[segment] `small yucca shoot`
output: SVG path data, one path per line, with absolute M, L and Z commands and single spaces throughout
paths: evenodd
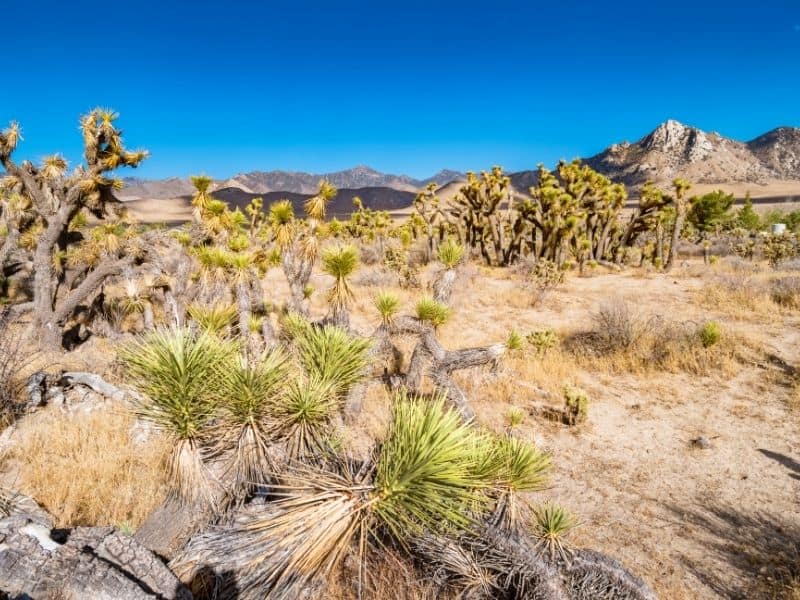
M 309 378 L 330 386 L 336 395 L 343 396 L 356 383 L 362 380 L 367 361 L 366 355 L 370 345 L 369 340 L 353 336 L 342 328 L 327 325 L 322 327 L 310 326 L 298 332 L 295 340 L 299 361 Z
M 464 256 L 464 247 L 452 240 L 448 240 L 439 246 L 438 253 L 438 259 L 446 269 L 452 269 L 460 263 Z
M 508 423 L 509 427 L 516 427 L 523 423 L 525 417 L 525 413 L 522 408 L 516 407 L 512 407 L 507 410 L 505 417 Z
M 512 330 L 509 335 L 505 344 L 507 350 L 512 351 L 517 351 L 521 349 L 523 340 L 520 334 L 516 330 Z
M 235 350 L 235 346 L 207 332 L 194 332 L 188 329 L 171 328 L 157 330 L 121 348 L 119 355 L 125 366 L 129 380 L 145 398 L 136 406 L 136 412 L 143 418 L 152 422 L 174 438 L 176 442 L 168 464 L 170 475 L 171 493 L 182 501 L 193 502 L 201 498 L 209 498 L 210 484 L 197 442 L 198 438 L 216 413 L 221 383 L 220 365 L 228 361 Z
M 438 302 L 431 297 L 426 296 L 419 300 L 416 306 L 417 317 L 422 321 L 430 323 L 434 328 L 438 328 L 446 322 L 450 315 L 450 310 L 445 304 Z
M 351 245 L 347 245 L 337 248 L 332 248 L 322 252 L 322 270 L 335 278 L 333 287 L 329 290 L 327 299 L 333 311 L 345 310 L 352 300 L 354 296 L 348 280 L 358 265 L 358 253 L 355 247 Z
M 550 555 L 551 559 L 555 558 L 557 554 L 562 557 L 566 557 L 568 550 L 565 539 L 574 527 L 578 525 L 577 521 L 567 510 L 560 506 L 552 503 L 547 503 L 534 509 L 534 517 L 532 525 L 533 535 L 539 539 L 538 546 L 543 546 Z
M 722 336 L 722 330 L 718 322 L 714 321 L 709 321 L 700 328 L 698 332 L 698 336 L 704 348 L 708 348 L 718 343 Z
M 248 324 L 249 331 L 253 333 L 259 333 L 261 332 L 264 321 L 265 318 L 269 318 L 262 315 L 258 315 L 252 314 L 249 319 Z
M 203 329 L 207 331 L 218 335 L 221 334 L 234 323 L 238 311 L 234 305 L 226 304 L 219 304 L 208 307 L 195 304 L 189 307 L 187 312 L 190 318 L 198 324 Z
M 537 491 L 546 487 L 551 469 L 551 457 L 531 443 L 515 437 L 494 435 L 493 438 L 492 459 L 494 466 L 494 489 L 497 495 L 494 519 L 497 523 L 513 529 L 518 525 L 520 520 L 519 493 Z
M 399 298 L 395 295 L 389 292 L 382 291 L 374 298 L 374 304 L 381 317 L 382 323 L 385 325 L 389 324 L 399 310 L 400 304 Z
M 307 300 L 311 298 L 315 291 L 315 288 L 311 285 L 306 285 L 303 289 L 303 297 Z

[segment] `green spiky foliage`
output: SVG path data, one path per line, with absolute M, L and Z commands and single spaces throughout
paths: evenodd
M 476 450 L 475 431 L 464 422 L 457 411 L 447 408 L 442 397 L 431 401 L 401 396 L 394 405 L 391 429 L 381 447 L 375 473 L 375 514 L 396 539 L 403 541 L 424 530 L 433 531 L 463 528 L 469 525 L 471 519 L 464 509 L 480 501 L 475 491 L 487 485 L 480 468 L 481 456 Z
M 353 292 L 349 283 L 349 278 L 354 272 L 358 266 L 358 253 L 355 247 L 350 244 L 336 248 L 330 248 L 322 253 L 322 270 L 334 278 L 334 284 L 328 293 L 327 299 L 334 313 L 346 310 L 354 297 Z
M 291 342 L 303 338 L 309 334 L 309 330 L 313 327 L 306 317 L 298 313 L 293 312 L 289 312 L 282 316 L 280 321 L 281 329 L 281 335 L 284 340 Z
M 449 318 L 451 313 L 450 309 L 445 304 L 441 303 L 430 297 L 426 296 L 419 300 L 416 306 L 417 319 L 429 323 L 435 328 L 437 328 L 444 324 Z
M 187 313 L 190 319 L 197 323 L 203 330 L 219 335 L 223 334 L 234 324 L 237 312 L 235 306 L 230 304 L 217 304 L 210 306 L 202 306 L 197 304 L 193 304 L 188 307 Z
M 198 438 L 215 414 L 218 406 L 219 391 L 222 383 L 219 365 L 228 362 L 235 351 L 234 345 L 206 332 L 197 333 L 187 329 L 171 328 L 156 330 L 135 340 L 120 349 L 119 356 L 125 366 L 128 379 L 144 397 L 136 406 L 136 412 L 140 417 L 152 422 L 175 440 L 168 467 L 170 478 L 170 492 L 180 500 L 191 503 L 203 497 L 208 498 L 210 485 L 198 446 Z
M 512 352 L 521 350 L 523 345 L 523 338 L 516 330 L 512 330 L 509 335 L 505 344 L 507 349 Z
M 558 334 L 553 330 L 549 328 L 545 328 L 545 329 L 533 331 L 527 334 L 526 337 L 527 342 L 532 346 L 537 356 L 543 356 L 551 349 L 558 346 L 560 342 Z
M 431 182 L 422 190 L 416 195 L 413 205 L 415 211 L 414 216 L 417 217 L 420 224 L 420 228 L 423 229 L 427 240 L 427 252 L 429 258 L 433 256 L 439 241 L 450 227 L 445 214 L 441 207 L 441 202 L 439 198 L 436 194 L 438 187 L 437 183 Z
M 374 469 L 361 470 L 358 474 L 346 467 L 343 474 L 296 465 L 287 480 L 287 485 L 280 488 L 280 498 L 274 504 L 276 511 L 254 513 L 246 521 L 235 523 L 225 539 L 215 538 L 227 561 L 241 566 L 238 582 L 241 593 L 272 597 L 297 597 L 301 590 L 331 573 L 355 538 L 359 539 L 360 557 L 363 562 L 367 536 L 387 532 L 401 544 L 407 545 L 410 537 L 425 531 L 460 531 L 472 522 L 465 509 L 476 505 L 483 496 L 478 492 L 485 484 L 478 470 L 480 459 L 476 451 L 474 430 L 462 421 L 458 413 L 446 408 L 443 399 L 426 400 L 401 396 L 394 405 L 393 416 L 386 438 L 376 451 Z
M 397 296 L 389 292 L 381 291 L 376 296 L 374 300 L 374 305 L 378 312 L 384 325 L 388 325 L 392 320 L 394 316 L 398 313 L 400 306 L 400 301 Z
M 276 246 L 281 249 L 285 248 L 291 243 L 293 234 L 293 225 L 295 217 L 292 203 L 288 200 L 281 200 L 270 205 L 267 222 L 272 229 L 275 240 Z
M 331 421 L 339 409 L 340 405 L 335 389 L 328 383 L 313 378 L 304 380 L 293 380 L 273 407 L 274 435 L 287 441 L 287 453 L 290 458 L 295 459 L 311 456 L 318 456 L 326 451 L 326 441 L 329 437 Z
M 438 258 L 440 263 L 447 269 L 452 269 L 460 263 L 464 257 L 465 251 L 463 246 L 452 240 L 448 240 L 439 246 L 438 251 Z
M 333 231 L 334 223 L 351 238 L 372 242 L 383 240 L 389 233 L 393 220 L 389 212 L 385 211 L 375 211 L 365 206 L 360 198 L 356 196 L 352 199 L 355 209 L 351 214 L 349 220 L 343 224 L 334 219 L 329 224 L 332 235 L 336 235 Z
M 565 403 L 565 412 L 567 424 L 572 425 L 576 425 L 585 421 L 588 417 L 589 400 L 588 396 L 582 389 L 568 385 L 563 388 L 563 392 Z
M 327 325 L 320 327 L 309 326 L 298 330 L 294 339 L 294 343 L 299 361 L 309 378 L 330 387 L 336 395 L 342 396 L 348 392 L 351 387 L 363 379 L 367 360 L 367 353 L 370 346 L 369 340 L 353 336 L 345 330 L 335 326 Z
M 535 508 L 531 527 L 533 535 L 539 540 L 537 545 L 544 548 L 549 554 L 552 559 L 559 555 L 563 558 L 568 558 L 568 548 L 565 539 L 574 528 L 579 524 L 571 513 L 559 505 L 552 503 L 547 503 Z
M 239 355 L 232 355 L 218 366 L 220 383 L 219 398 L 219 407 L 221 438 L 219 442 L 223 448 L 233 448 L 231 469 L 233 474 L 234 491 L 244 497 L 254 486 L 268 482 L 272 462 L 268 458 L 267 446 L 270 438 L 270 429 L 274 416 L 274 408 L 283 391 L 290 371 L 287 357 L 281 351 L 273 351 L 251 360 Z
M 717 321 L 709 321 L 699 328 L 698 332 L 698 336 L 703 347 L 708 348 L 717 344 L 722 336 L 722 329 Z
M 519 426 L 524 422 L 525 418 L 525 411 L 518 407 L 510 407 L 506 412 L 505 416 L 509 427 L 513 428 Z
M 494 479 L 493 492 L 496 497 L 496 501 L 493 519 L 494 523 L 515 530 L 521 521 L 521 508 L 519 498 L 520 493 L 543 490 L 547 485 L 552 467 L 551 456 L 541 451 L 533 444 L 515 437 L 492 435 L 490 439 L 490 453 L 488 459 L 492 467 L 492 474 Z

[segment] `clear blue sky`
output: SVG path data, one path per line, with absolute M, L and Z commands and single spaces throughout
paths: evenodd
M 153 152 L 137 174 L 150 178 L 203 172 L 219 177 L 256 169 L 328 171 L 365 163 L 381 170 L 425 176 L 443 167 L 466 170 L 500 164 L 513 171 L 596 152 L 615 141 L 636 139 L 669 117 L 745 140 L 781 124 L 800 126 L 800 0 L 594 1 L 362 1 L 211 2 L 203 0 L 104 0 L 4 0 L 0 5 L 3 35 L 0 123 L 18 119 L 25 139 L 19 155 L 34 159 L 58 150 L 74 161 L 79 151 L 77 115 L 96 105 L 116 108 L 128 143 Z

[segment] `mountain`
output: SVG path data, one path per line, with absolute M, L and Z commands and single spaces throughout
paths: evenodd
M 396 210 L 403 209 L 411 205 L 416 193 L 384 187 L 366 187 L 357 189 L 347 188 L 339 188 L 337 194 L 327 209 L 329 215 L 347 218 L 353 209 L 352 199 L 356 196 L 360 197 L 365 207 L 381 210 Z M 131 214 L 140 222 L 165 222 L 171 224 L 185 222 L 191 218 L 191 194 L 165 199 L 141 198 L 127 202 L 127 207 Z M 217 189 L 214 193 L 214 197 L 224 201 L 232 208 L 244 209 L 254 197 L 262 197 L 265 207 L 278 200 L 287 199 L 291 201 L 297 214 L 302 214 L 304 202 L 314 194 L 282 191 L 273 191 L 262 193 L 247 192 L 238 187 L 225 187 Z
M 236 188 L 246 193 L 260 195 L 278 191 L 300 194 L 311 194 L 315 193 L 321 180 L 326 179 L 339 189 L 385 188 L 409 192 L 415 192 L 432 181 L 440 185 L 466 177 L 462 173 L 450 170 L 443 170 L 429 178 L 419 180 L 403 175 L 385 174 L 366 166 L 361 165 L 347 170 L 319 174 L 273 170 L 241 173 L 227 179 L 215 182 L 214 189 Z M 135 178 L 124 179 L 125 187 L 121 195 L 123 199 L 144 198 L 172 198 L 192 193 L 193 187 L 188 179 L 147 180 Z
M 783 127 L 771 131 L 749 142 L 742 142 L 724 137 L 714 132 L 709 133 L 673 120 L 668 120 L 635 143 L 624 142 L 612 145 L 602 152 L 585 160 L 590 166 L 614 180 L 637 186 L 648 180 L 664 183 L 680 176 L 696 183 L 747 183 L 762 184 L 772 180 L 800 179 L 800 129 Z

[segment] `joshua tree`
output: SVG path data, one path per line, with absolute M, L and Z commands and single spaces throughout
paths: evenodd
M 671 235 L 669 251 L 667 260 L 664 271 L 669 272 L 674 266 L 677 255 L 677 249 L 681 233 L 687 214 L 689 203 L 689 199 L 686 198 L 686 193 L 691 187 L 691 183 L 682 178 L 676 178 L 673 182 L 673 186 L 675 194 L 673 201 L 673 205 L 675 210 L 675 216 Z
M 444 213 L 440 207 L 440 201 L 436 194 L 438 187 L 437 183 L 431 182 L 422 190 L 416 195 L 413 206 L 417 214 L 422 220 L 426 237 L 427 258 L 429 261 L 436 251 L 438 244 L 443 237 L 445 230 L 445 217 Z
M 445 303 L 449 302 L 450 297 L 456 278 L 456 268 L 462 260 L 464 256 L 464 247 L 450 240 L 440 245 L 438 249 L 438 257 L 443 269 L 438 275 L 433 284 L 433 296 L 436 301 Z
M 269 223 L 272 229 L 275 242 L 281 253 L 281 263 L 290 288 L 289 310 L 302 314 L 307 314 L 306 291 L 313 267 L 316 261 L 322 239 L 326 233 L 325 218 L 327 205 L 336 196 L 336 189 L 325 180 L 320 183 L 318 194 L 308 200 L 305 205 L 306 219 L 296 219 L 290 201 L 283 201 L 273 204 L 270 208 Z
M 121 140 L 121 131 L 115 127 L 116 114 L 106 110 L 96 109 L 81 118 L 80 125 L 83 138 L 85 163 L 67 175 L 67 162 L 59 156 L 48 157 L 37 167 L 26 161 L 18 165 L 11 157 L 20 138 L 19 126 L 14 122 L 0 134 L 0 162 L 7 172 L 5 184 L 29 200 L 41 225 L 33 253 L 33 327 L 43 344 L 61 346 L 64 326 L 78 306 L 96 292 L 108 277 L 116 275 L 135 261 L 137 252 L 135 247 L 108 248 L 85 272 L 81 281 L 59 294 L 59 284 L 64 280 L 54 263 L 54 255 L 67 249 L 70 223 L 84 208 L 98 217 L 105 216 L 109 208 L 120 206 L 113 192 L 121 188 L 121 181 L 108 176 L 120 166 L 136 167 L 147 157 L 146 151 L 128 151 Z

